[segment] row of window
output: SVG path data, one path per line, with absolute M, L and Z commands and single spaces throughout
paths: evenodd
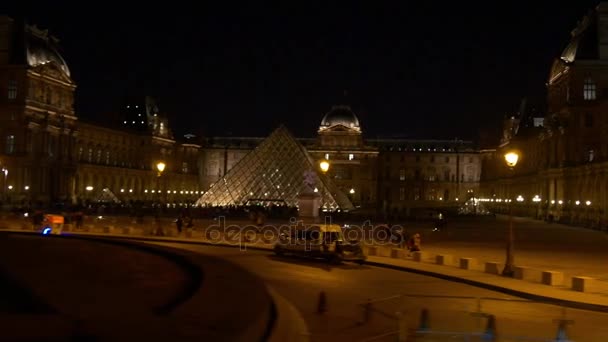
M 111 155 L 110 151 L 106 151 L 103 154 L 102 150 L 97 150 L 96 152 L 91 148 L 88 149 L 86 158 L 84 158 L 84 148 L 80 147 L 78 151 L 78 155 L 77 159 L 80 161 L 85 161 L 91 163 L 110 165 L 112 164 Z M 133 167 L 133 164 L 130 162 L 125 162 L 124 160 L 120 162 L 114 158 L 113 163 L 114 166 L 120 165 L 124 167 Z M 186 173 L 190 171 L 188 162 L 182 162 L 181 168 L 181 172 Z M 141 168 L 146 168 L 142 165 L 140 165 Z
M 439 181 L 440 179 L 439 174 L 432 173 L 425 176 L 422 174 L 421 170 L 415 170 L 414 175 L 414 180 L 418 180 Z M 456 180 L 454 174 L 451 174 L 450 170 L 444 170 L 443 181 L 449 182 L 447 181 L 455 182 Z M 405 169 L 399 169 L 399 180 L 403 181 L 407 180 L 406 171 Z M 472 171 L 468 171 L 467 179 L 470 183 L 476 180 Z M 386 168 L 386 178 L 391 180 L 391 172 L 390 168 Z M 461 182 L 464 182 L 465 178 L 465 174 L 463 172 L 461 175 Z
M 430 200 L 435 201 L 437 200 L 442 201 L 450 201 L 450 193 L 448 189 L 445 189 L 442 194 L 438 191 L 432 190 L 427 193 L 425 197 L 426 200 Z M 419 200 L 423 199 L 423 195 L 420 188 L 414 188 L 412 192 L 408 195 L 410 200 Z M 399 200 L 404 201 L 408 199 L 406 188 L 400 186 L 399 191 Z M 385 195 L 387 200 L 391 198 L 391 188 L 386 188 Z
M 351 161 L 355 159 L 355 158 L 354 154 L 350 153 L 352 154 L 348 154 L 348 160 Z M 328 153 L 327 152 L 324 156 L 325 160 L 330 160 L 330 154 Z
M 431 156 L 430 155 L 429 160 L 431 163 L 435 163 L 438 158 L 435 157 L 437 156 Z M 421 162 L 422 161 L 422 157 L 420 155 L 416 155 L 415 157 L 415 161 L 417 162 Z M 450 163 L 451 159 L 448 155 L 443 159 L 445 163 Z M 474 163 L 474 158 L 472 157 L 468 157 L 468 162 L 470 163 Z M 405 156 L 401 155 L 399 161 L 401 162 L 405 162 Z M 390 157 L 387 157 L 388 161 L 390 162 Z M 463 160 L 465 160 L 464 157 Z

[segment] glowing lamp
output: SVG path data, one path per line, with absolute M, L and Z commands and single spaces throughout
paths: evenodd
M 519 155 L 515 152 L 509 152 L 504 155 L 505 161 L 508 167 L 515 167 L 518 161 L 519 157 Z
M 329 170 L 330 165 L 328 161 L 324 160 L 320 162 L 319 166 L 322 172 L 325 173 Z
M 166 166 L 166 164 L 162 162 L 160 162 L 156 164 L 157 170 L 161 173 L 163 172 Z

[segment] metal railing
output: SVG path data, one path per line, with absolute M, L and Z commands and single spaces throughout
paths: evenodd
M 573 342 L 569 338 L 569 327 L 575 321 L 567 319 L 566 308 L 551 304 L 522 299 L 512 298 L 411 294 L 402 294 L 388 297 L 372 299 L 357 305 L 361 311 L 361 317 L 359 324 L 364 325 L 375 319 L 394 319 L 394 328 L 384 333 L 369 337 L 362 341 L 386 341 L 390 340 L 407 341 L 466 341 L 509 342 L 513 341 L 530 342 L 536 341 L 553 342 Z M 554 318 L 531 323 L 526 321 L 538 312 L 550 313 Z M 435 300 L 440 300 L 442 308 L 429 309 Z

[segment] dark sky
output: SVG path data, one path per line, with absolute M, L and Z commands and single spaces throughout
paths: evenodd
M 545 83 L 552 60 L 567 43 L 570 31 L 588 10 L 599 2 L 582 0 L 564 2 L 528 1 L 480 2 L 395 1 L 301 2 L 283 1 L 281 5 L 253 1 L 246 5 L 226 1 L 221 5 L 195 2 L 199 8 L 175 4 L 173 8 L 141 8 L 137 11 L 123 11 L 109 3 L 105 9 L 92 2 L 81 8 L 67 7 L 57 12 L 58 2 L 36 6 L 25 12 L 6 9 L 10 15 L 23 15 L 60 38 L 64 54 L 77 84 L 77 109 L 79 117 L 92 118 L 116 111 L 123 96 L 131 92 L 150 94 L 158 98 L 161 110 L 169 114 L 170 122 L 177 135 L 191 131 L 200 134 L 266 135 L 282 121 L 298 136 L 313 136 L 324 113 L 334 104 L 343 102 L 343 90 L 348 90 L 348 101 L 359 116 L 366 136 L 393 135 L 433 138 L 475 138 L 480 126 L 497 125 L 504 114 L 515 112 L 522 97 L 527 96 L 533 101 L 544 102 Z

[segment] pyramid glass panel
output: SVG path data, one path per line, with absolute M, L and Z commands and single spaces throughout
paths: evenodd
M 347 211 L 354 208 L 347 196 L 331 183 L 329 179 L 319 172 L 316 164 L 302 145 L 297 141 L 293 137 L 284 126 L 280 126 L 254 149 L 245 156 L 221 178 L 211 185 L 210 189 L 197 200 L 196 205 L 207 206 L 249 205 L 259 204 L 263 205 L 278 204 L 293 206 L 298 206 L 298 196 L 302 193 L 310 192 L 316 188 L 322 197 L 323 207 L 328 210 L 335 210 L 339 209 Z M 307 175 L 309 185 L 305 181 Z
M 98 202 L 107 203 L 120 203 L 120 201 L 115 194 L 111 192 L 108 188 L 104 188 L 100 193 L 96 194 L 94 201 Z

